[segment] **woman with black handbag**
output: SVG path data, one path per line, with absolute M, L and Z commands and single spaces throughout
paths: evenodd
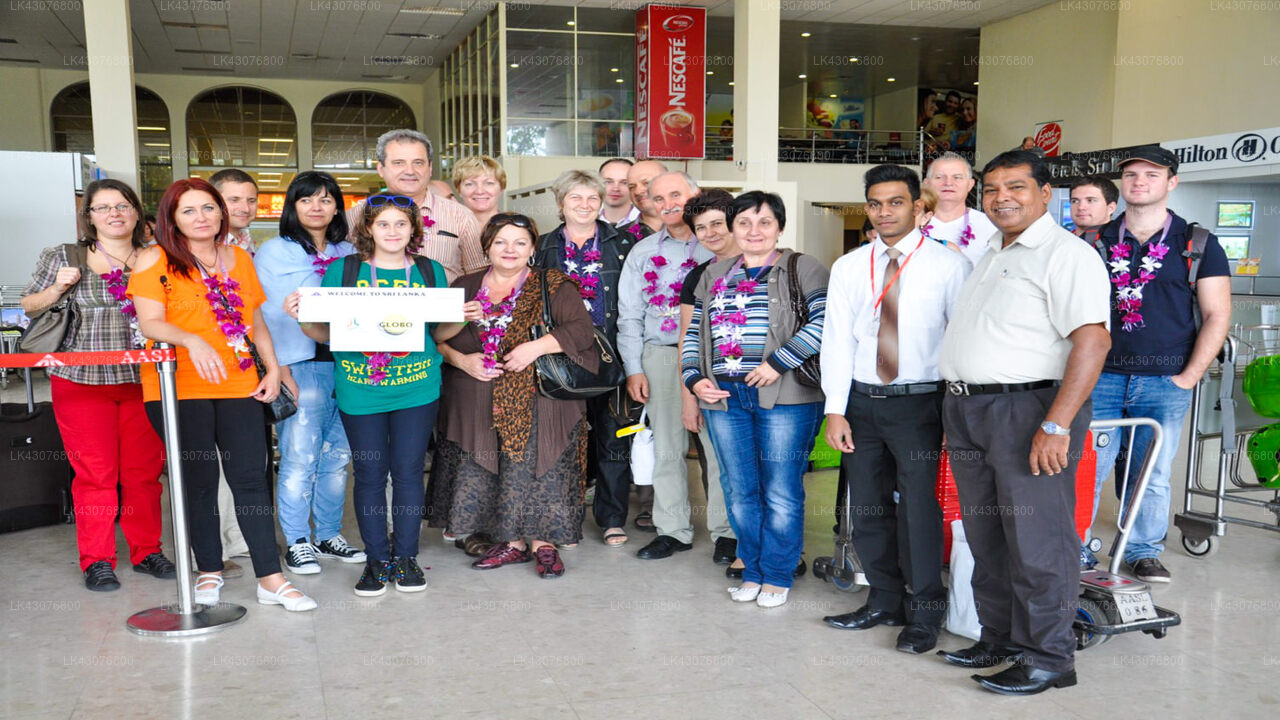
M 497 541 L 472 567 L 483 570 L 536 560 L 537 573 L 544 578 L 559 577 L 565 571 L 556 546 L 577 543 L 581 538 L 587 433 L 584 400 L 554 399 L 540 393 L 534 365 L 540 356 L 560 352 L 593 373 L 600 363 L 591 319 L 576 285 L 560 270 L 530 268 L 537 236 L 536 224 L 526 216 L 501 212 L 487 223 L 480 238 L 491 268 L 458 278 L 452 286 L 463 288 L 469 300 L 464 307 L 467 323 L 440 324 L 435 336 L 446 362 L 439 428 L 428 493 L 429 523 L 457 534 L 487 532 Z M 548 297 L 554 330 L 532 339 L 544 315 L 544 297 Z
M 295 611 L 313 610 L 317 605 L 283 576 L 275 539 L 274 512 L 266 470 L 266 407 L 281 397 L 282 380 L 270 336 L 260 309 L 265 297 L 248 252 L 227 244 L 228 212 L 220 194 L 205 180 L 193 178 L 176 181 L 165 191 L 158 208 L 157 245 L 141 252 L 127 292 L 135 305 L 141 333 L 154 341 L 169 343 L 177 348 L 176 386 L 183 475 L 189 492 L 188 521 L 198 572 L 194 601 L 205 606 L 219 603 L 223 566 L 216 500 L 220 461 L 234 498 L 238 522 L 248 545 L 256 577 L 258 602 Z M 163 427 L 156 369 L 144 364 L 142 372 L 147 414 L 158 433 Z
M 48 367 L 54 413 L 69 461 L 75 472 L 72 489 L 81 570 L 88 590 L 109 591 L 120 588 L 114 570 L 116 563 L 115 521 L 118 514 L 134 570 L 161 578 L 174 578 L 175 566 L 161 553 L 162 442 L 146 421 L 137 365 Z M 123 295 L 139 253 L 146 247 L 142 206 L 134 189 L 117 179 L 97 180 L 87 188 L 78 214 L 82 238 L 75 245 L 46 247 L 21 301 L 25 313 L 35 316 L 65 303 L 62 320 L 51 318 L 44 348 L 25 347 L 28 352 L 131 350 L 141 346 L 133 304 Z

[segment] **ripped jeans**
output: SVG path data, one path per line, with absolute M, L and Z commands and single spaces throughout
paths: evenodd
M 298 413 L 277 424 L 280 457 L 277 492 L 278 517 L 287 543 L 294 544 L 301 540 L 312 541 L 311 523 L 314 519 L 314 542 L 328 540 L 340 533 L 346 496 L 347 466 L 351 459 L 351 451 L 334 397 L 334 367 L 332 362 L 302 361 L 289 366 L 299 389 Z

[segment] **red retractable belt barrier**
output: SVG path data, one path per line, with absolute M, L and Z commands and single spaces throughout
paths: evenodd
M 176 360 L 176 351 L 170 347 L 121 351 L 30 353 L 0 354 L 0 367 L 19 368 L 27 368 L 100 365 L 132 365 Z

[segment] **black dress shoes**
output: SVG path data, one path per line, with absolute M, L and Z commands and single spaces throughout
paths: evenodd
M 853 612 L 835 616 L 824 617 L 823 621 L 830 626 L 840 629 L 860 630 L 874 627 L 878 625 L 899 626 L 905 624 L 905 616 L 900 612 L 894 612 L 873 609 L 865 605 Z
M 915 654 L 922 654 L 931 650 L 936 646 L 940 630 L 940 626 L 917 623 L 912 623 L 903 628 L 897 639 L 896 649 L 900 651 Z
M 999 646 L 983 641 L 979 641 L 971 647 L 952 652 L 946 651 L 938 651 L 938 655 L 944 658 L 947 662 L 961 667 L 982 669 L 993 667 L 1009 662 L 1017 662 L 1022 656 L 1022 651 L 1013 647 Z
M 973 675 L 972 678 L 985 688 L 993 692 L 1008 695 L 1030 695 L 1037 694 L 1051 688 L 1063 688 L 1077 685 L 1077 676 L 1075 670 L 1056 672 L 1035 668 L 1022 664 L 1018 664 L 990 676 Z
M 718 565 L 728 565 L 732 563 L 736 557 L 737 540 L 733 538 L 722 537 L 715 540 L 713 555 L 713 562 Z
M 693 544 L 681 542 L 670 536 L 660 535 L 637 552 L 637 556 L 642 559 L 660 559 L 669 557 L 675 552 L 689 551 Z

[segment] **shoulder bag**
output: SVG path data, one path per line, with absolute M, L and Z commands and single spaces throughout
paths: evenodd
M 622 384 L 625 377 L 621 359 L 613 346 L 601 329 L 593 327 L 594 344 L 600 358 L 599 369 L 593 374 L 574 361 L 565 353 L 548 353 L 537 358 L 534 365 L 539 392 L 544 396 L 556 399 L 583 400 L 605 394 Z M 534 340 L 552 332 L 554 328 L 551 312 L 551 303 L 545 269 L 541 281 L 542 318 L 540 324 L 536 323 L 531 329 Z
M 69 335 L 73 337 L 81 319 L 75 301 L 77 282 L 62 295 L 55 303 L 31 318 L 29 326 L 23 333 L 18 343 L 18 348 L 21 352 L 32 353 L 49 353 L 56 352 L 64 346 Z M 87 270 L 86 266 L 87 254 L 85 248 L 77 243 L 69 243 L 63 245 L 68 267 L 78 267 L 83 275 Z
M 796 319 L 797 330 L 809 321 L 806 299 L 801 289 L 797 273 L 798 259 L 802 254 L 794 251 L 787 263 L 789 293 L 792 309 Z M 820 353 L 815 353 L 803 362 L 799 367 L 794 370 L 796 379 L 800 384 L 815 388 L 821 388 L 821 376 Z

